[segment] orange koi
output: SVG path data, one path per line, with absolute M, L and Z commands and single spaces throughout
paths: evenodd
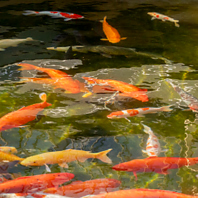
M 71 198 L 69 197 L 63 196 L 51 194 L 37 193 L 2 193 L 0 196 L 2 198 Z
M 101 192 L 109 192 L 113 190 L 113 188 L 115 188 L 119 186 L 121 182 L 119 180 L 113 179 L 94 179 L 96 180 L 92 180 L 84 181 L 85 182 L 80 181 L 72 182 L 71 184 L 59 187 L 60 188 L 52 188 L 46 189 L 42 192 L 56 194 L 67 196 L 70 197 L 79 197 L 92 194 L 98 194 Z
M 0 118 L 0 131 L 2 131 L 13 128 L 18 127 L 36 119 L 37 114 L 41 111 L 46 107 L 51 106 L 51 104 L 46 102 L 47 98 L 46 94 L 45 93 L 41 93 L 39 96 L 42 101 L 43 101 L 42 103 L 38 103 L 25 107 L 23 107 L 20 109 L 9 113 Z
M 144 93 L 146 93 L 147 89 L 141 89 L 131 84 L 130 84 L 120 81 L 108 79 L 102 80 L 104 79 L 97 79 L 89 77 L 81 77 L 84 79 L 90 84 L 107 85 L 111 87 L 115 90 L 120 92 L 122 92 L 118 94 L 121 96 L 125 96 L 134 98 L 143 102 L 147 102 L 148 100 L 148 96 Z
M 17 153 L 17 149 L 14 147 L 4 146 L 0 146 L 0 151 L 7 153 Z
M 79 150 L 71 149 L 67 149 L 67 150 L 51 152 L 47 152 L 45 153 L 32 156 L 28 157 L 21 162 L 20 161 L 21 165 L 28 166 L 40 166 L 45 165 L 48 172 L 49 170 L 50 172 L 49 166 L 48 168 L 47 164 L 54 164 L 58 163 L 61 167 L 69 168 L 68 167 L 67 163 L 70 162 L 77 160 L 81 162 L 83 162 L 89 158 L 96 158 L 106 163 L 111 163 L 111 159 L 106 156 L 106 154 L 110 152 L 113 149 L 109 149 L 98 153 L 91 153 L 88 151 Z
M 135 116 L 142 117 L 144 116 L 144 114 L 152 113 L 156 113 L 162 111 L 168 112 L 173 110 L 170 107 L 171 105 L 168 106 L 159 107 L 149 107 L 143 108 L 131 109 L 119 111 L 110 113 L 111 114 L 107 115 L 107 118 L 113 119 L 116 118 L 124 118 L 126 119 L 127 117 L 131 117 Z
M 152 16 L 151 20 L 157 19 L 161 20 L 165 22 L 165 21 L 169 21 L 174 23 L 176 27 L 179 27 L 179 23 L 178 25 L 179 20 L 176 20 L 172 18 L 162 14 L 155 12 L 149 12 L 146 14 L 150 14 L 148 15 Z
M 188 158 L 170 157 L 147 157 L 149 158 L 141 159 L 136 159 L 126 162 L 118 164 L 112 167 L 115 170 L 120 171 L 124 171 L 133 172 L 137 180 L 137 177 L 136 172 L 155 172 L 161 174 L 168 174 L 167 170 L 172 169 L 176 169 L 185 166 L 193 165 L 198 163 L 198 157 L 194 158 Z
M 47 73 L 51 78 L 54 81 L 47 80 L 45 79 L 44 81 L 55 86 L 55 88 L 61 88 L 66 90 L 67 92 L 72 93 L 80 93 L 80 89 L 79 85 L 77 81 L 72 79 L 72 77 L 67 74 L 66 73 L 59 70 L 48 68 L 43 68 L 29 64 L 23 63 L 21 63 L 17 65 L 22 67 L 22 68 L 18 70 L 36 70 Z M 35 78 L 31 79 L 34 80 L 34 79 Z M 39 78 L 38 80 L 40 80 Z
M 176 192 L 163 190 L 155 189 L 131 189 L 127 190 L 122 190 L 106 193 L 101 194 L 93 196 L 90 196 L 90 198 L 198 198 L 198 196 L 196 196 L 188 195 Z M 89 196 L 86 196 L 86 198 L 89 198 Z
M 35 192 L 48 188 L 54 187 L 58 187 L 58 185 L 60 185 L 74 178 L 74 174 L 70 173 L 54 173 L 52 174 L 44 174 L 32 176 L 20 177 L 16 179 L 7 181 L 3 183 L 0 184 L 0 193 L 31 193 Z
M 106 20 L 107 17 L 105 15 L 103 22 L 102 20 L 103 24 L 103 30 L 107 38 L 108 39 L 104 38 L 100 39 L 103 41 L 108 41 L 112 43 L 117 43 L 121 41 L 119 40 L 124 40 L 128 37 L 125 37 L 121 38 L 120 35 L 117 30 L 107 23 Z

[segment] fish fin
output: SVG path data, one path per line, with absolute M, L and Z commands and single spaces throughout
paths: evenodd
M 51 172 L 51 170 L 47 164 L 44 164 L 47 172 Z
M 95 158 L 99 159 L 104 162 L 107 163 L 112 163 L 111 159 L 110 158 L 106 156 L 108 152 L 109 153 L 112 149 L 108 149 L 108 150 L 103 151 L 96 154 Z
M 161 107 L 161 110 L 167 112 L 174 110 L 170 108 L 172 105 L 167 105 L 169 106 L 165 106 Z
M 1 48 L 0 47 L 0 51 L 5 51 L 5 49 Z
M 77 159 L 79 160 L 77 161 L 84 162 L 88 159 L 87 158 L 81 157 Z
M 61 163 L 59 163 L 59 166 L 66 168 L 68 168 L 69 167 L 67 163 L 65 162 Z
M 133 172 L 133 173 L 135 177 L 137 182 L 138 177 L 137 179 L 137 175 L 136 172 Z
M 30 37 L 27 37 L 26 40 L 28 41 L 32 41 L 34 40 Z
M 44 92 L 39 95 L 40 99 L 44 102 L 46 102 L 47 98 L 47 96 Z
M 99 39 L 102 41 L 108 41 L 108 39 L 104 38 Z
M 127 118 L 123 118 L 129 122 L 132 122 Z
M 177 20 L 174 22 L 176 27 L 180 27 L 180 25 L 176 22 L 179 22 L 179 20 Z
M 155 20 L 157 18 L 153 17 L 152 16 L 151 20 Z
M 64 21 L 69 21 L 73 19 L 70 18 L 65 18 Z
M 82 95 L 84 96 L 81 97 L 85 98 L 88 97 L 93 94 L 92 92 L 88 92 Z
M 29 10 L 25 10 L 23 14 L 23 15 L 27 15 L 36 14 L 36 12 L 34 11 Z
M 127 37 L 123 37 L 119 40 L 123 40 L 127 39 Z
M 142 152 L 147 154 L 147 151 L 146 150 L 142 150 Z
M 21 125 L 23 126 L 18 126 L 18 128 L 24 128 L 30 126 L 28 125 Z M 20 108 L 20 110 L 21 110 L 21 109 Z

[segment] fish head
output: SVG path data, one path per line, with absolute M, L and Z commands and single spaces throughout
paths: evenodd
M 148 12 L 147 14 L 153 17 L 154 16 L 155 18 L 156 14 L 155 12 Z
M 19 163 L 22 165 L 25 166 L 40 166 L 45 164 L 45 158 L 41 156 L 37 156 L 39 155 L 35 156 L 28 157 Z
M 119 111 L 115 112 L 110 113 L 112 114 L 107 115 L 107 118 L 112 119 L 119 118 L 123 117 L 124 113 L 122 111 Z

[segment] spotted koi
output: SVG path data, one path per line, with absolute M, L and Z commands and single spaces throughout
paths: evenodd
M 161 20 L 165 22 L 165 21 L 169 21 L 174 23 L 176 27 L 179 27 L 179 23 L 178 25 L 179 20 L 176 20 L 172 18 L 162 14 L 155 12 L 149 12 L 146 14 L 150 14 L 148 15 L 152 16 L 151 20 L 157 19 Z
M 114 118 L 125 118 L 134 116 L 143 117 L 145 113 L 146 114 L 151 113 L 156 113 L 162 111 L 168 112 L 173 110 L 169 107 L 173 105 L 167 105 L 169 106 L 157 107 L 149 107 L 143 108 L 131 109 L 125 110 L 114 112 L 110 113 L 112 114 L 107 115 L 107 118 L 113 119 Z
M 25 15 L 29 15 L 33 14 L 38 15 L 47 15 L 52 17 L 53 18 L 64 18 L 64 21 L 68 21 L 72 19 L 81 19 L 85 17 L 82 16 L 77 14 L 65 12 L 53 11 L 35 11 L 27 10 L 22 14 Z
M 198 112 L 198 99 L 193 96 L 190 94 L 186 92 L 178 86 L 174 85 L 170 79 L 165 79 L 167 83 L 168 82 L 180 96 L 182 98 L 183 102 L 185 102 L 188 106 L 193 112 Z

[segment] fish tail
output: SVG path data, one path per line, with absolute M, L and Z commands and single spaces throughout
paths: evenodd
M 21 63 L 17 64 L 17 66 L 20 66 L 23 67 L 17 70 L 33 70 L 37 68 L 36 66 L 30 64 L 24 63 Z
M 174 109 L 169 108 L 173 105 L 167 105 L 169 106 L 165 106 L 161 107 L 161 110 L 167 112 L 169 112 L 173 110 Z
M 24 15 L 38 14 L 37 13 L 37 12 L 29 10 L 25 10 L 23 14 Z
M 100 20 L 101 24 L 102 23 L 105 21 L 106 23 L 106 17 L 107 19 L 106 15 L 103 20 Z
M 107 163 L 112 163 L 111 159 L 108 157 L 107 158 L 107 153 L 108 153 L 113 149 L 110 149 L 103 151 L 96 154 L 95 158 L 99 159 L 104 162 Z
M 147 125 L 142 124 L 144 128 L 144 132 L 150 135 L 154 134 L 153 133 L 153 132 L 150 127 L 146 126 Z
M 179 20 L 175 20 L 174 22 L 176 27 L 180 27 L 179 23 L 178 25 Z
M 52 104 L 46 102 L 47 100 L 47 96 L 44 92 L 39 95 L 40 99 L 44 102 L 43 103 L 47 104 L 47 106 L 51 106 Z

